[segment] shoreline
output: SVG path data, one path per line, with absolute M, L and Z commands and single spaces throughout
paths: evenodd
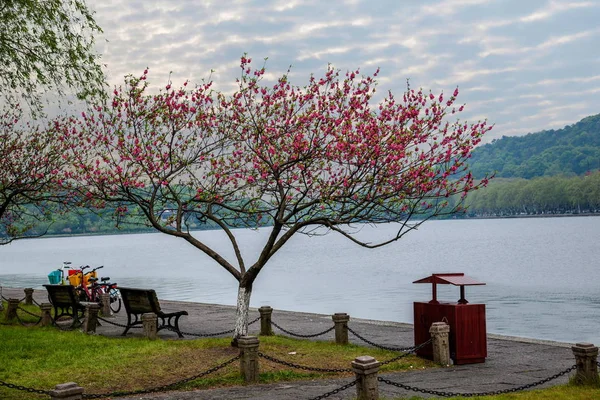
M 491 339 L 522 343 L 546 345 L 567 348 L 571 348 L 575 343 L 564 342 L 552 340 L 516 336 L 510 335 L 496 334 L 487 332 L 487 338 Z M 414 324 L 405 322 L 378 320 L 354 317 L 350 316 L 350 320 L 359 323 L 377 326 L 388 327 L 395 327 L 413 330 Z M 236 307 L 232 305 L 227 305 L 212 303 L 204 303 L 188 301 L 161 299 L 159 300 L 174 304 L 189 305 L 197 305 L 216 308 L 226 308 L 234 311 Z M 276 311 L 301 317 L 306 318 L 324 319 L 330 321 L 332 317 L 331 315 L 308 312 L 274 309 Z M 258 312 L 259 307 L 249 307 L 249 310 Z
M 421 389 L 426 393 L 430 391 L 441 391 L 462 394 L 472 394 L 488 391 L 525 388 L 537 382 L 545 382 L 540 389 L 568 383 L 569 375 L 556 375 L 560 371 L 570 371 L 575 360 L 572 349 L 564 343 L 492 335 L 488 334 L 485 362 L 421 370 L 410 370 L 381 373 L 383 378 Z M 320 380 L 287 381 L 266 385 L 248 385 L 187 391 L 171 391 L 144 396 L 124 397 L 123 400 L 222 399 L 244 399 L 267 400 L 316 398 L 347 384 L 349 378 L 341 377 Z M 220 332 L 226 334 L 235 322 L 235 306 L 179 301 L 160 300 L 161 308 L 171 311 L 179 311 L 183 309 L 189 313 L 180 322 L 181 331 L 205 333 Z M 370 354 L 369 348 L 381 346 L 408 347 L 415 346 L 413 325 L 386 321 L 351 318 L 347 325 L 371 341 L 367 343 L 355 335 L 349 335 L 350 343 L 366 347 L 364 356 Z M 307 334 L 322 332 L 333 325 L 331 315 L 275 310 L 273 321 L 292 332 Z M 96 334 L 124 340 L 122 327 L 110 324 L 103 324 L 97 328 Z M 407 390 L 388 385 L 380 385 L 380 394 L 387 398 L 406 397 Z M 188 340 L 195 339 L 194 334 L 178 339 L 174 332 L 163 330 L 159 334 L 161 340 Z M 334 341 L 334 332 L 327 331 L 325 335 L 309 340 Z M 126 316 L 123 310 L 112 317 L 115 323 L 126 323 Z M 355 399 L 355 392 L 348 390 L 335 398 L 347 400 Z M 130 330 L 126 335 L 130 338 L 143 338 L 143 332 Z M 21 297 L 22 291 L 16 288 L 7 290 L 6 295 Z M 259 316 L 256 307 L 251 307 L 249 316 L 252 320 Z M 260 324 L 254 324 L 248 331 L 250 335 L 256 335 Z M 44 291 L 36 291 L 33 296 L 40 301 L 44 300 Z M 276 331 L 278 335 L 289 336 Z
M 452 217 L 439 219 L 432 219 L 429 221 L 447 221 L 470 220 L 501 219 L 513 219 L 552 218 L 579 217 L 600 217 L 600 213 L 580 213 L 576 214 L 547 214 L 525 215 L 493 216 L 479 216 L 455 218 Z M 23 240 L 57 238 L 82 237 L 105 236 L 133 235 L 138 234 L 147 234 L 160 233 L 154 229 L 149 230 L 106 233 L 89 233 L 61 234 L 50 234 L 37 237 L 23 238 L 16 239 L 20 241 Z M 201 229 L 193 230 L 190 232 L 199 232 L 219 230 L 219 228 L 212 228 L 210 229 Z M 235 229 L 250 229 L 248 228 L 232 228 Z M 258 228 L 262 228 L 265 226 L 257 227 Z
M 600 213 L 579 213 L 577 214 L 552 214 L 520 215 L 498 216 L 479 216 L 460 218 L 452 219 L 455 220 L 459 220 L 463 219 L 467 220 L 482 219 L 516 219 L 521 218 L 525 219 L 536 218 L 550 218 L 557 217 L 555 218 L 574 217 L 589 217 L 600 216 Z
M 488 339 L 528 344 L 534 344 L 551 346 L 565 348 L 571 348 L 575 343 L 564 342 L 546 339 L 541 339 L 509 335 L 498 334 L 487 332 L 486 333 Z M 192 301 L 172 300 L 160 298 L 159 300 L 170 308 L 176 309 L 193 308 L 199 307 L 213 309 L 225 310 L 232 314 L 235 313 L 236 306 L 213 303 L 205 303 Z M 379 320 L 354 317 L 350 316 L 350 321 L 360 324 L 383 327 L 393 327 L 411 331 L 414 331 L 414 324 L 411 323 L 385 320 Z M 280 309 L 274 309 L 274 311 L 289 316 L 294 316 L 301 320 L 322 320 L 327 323 L 331 321 L 332 316 L 330 315 L 311 312 L 296 311 Z M 8 287 L 2 287 L 2 289 L 20 293 L 24 291 L 24 288 Z M 249 307 L 249 310 L 258 313 L 259 307 Z M 35 289 L 35 291 L 42 292 L 45 289 Z M 4 297 L 8 298 L 4 293 Z

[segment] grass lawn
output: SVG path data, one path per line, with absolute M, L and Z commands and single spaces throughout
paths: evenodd
M 61 331 L 54 328 L 24 327 L 17 325 L 1 325 L 0 330 L 0 381 L 49 391 L 57 384 L 73 381 L 85 388 L 87 393 L 104 393 L 145 389 L 170 384 L 198 374 L 238 355 L 239 351 L 230 345 L 231 338 L 220 338 L 189 340 L 161 340 L 151 341 L 141 338 L 118 338 L 84 334 L 78 331 Z M 331 369 L 350 369 L 350 362 L 357 356 L 369 354 L 383 361 L 396 357 L 398 353 L 352 345 L 342 346 L 329 342 L 315 342 L 275 336 L 261 337 L 260 351 L 267 355 L 299 365 Z M 352 373 L 324 373 L 299 370 L 261 359 L 260 368 L 260 382 L 265 383 L 302 379 L 314 379 L 330 377 L 353 376 Z M 235 361 L 226 367 L 205 377 L 177 386 L 178 389 L 204 388 L 244 384 L 239 375 L 239 361 Z M 430 362 L 411 355 L 382 367 L 383 372 L 435 367 Z M 31 399 L 33 394 L 0 386 L 0 399 Z
M 0 325 L 0 383 L 4 382 L 49 391 L 58 383 L 75 382 L 86 389 L 86 393 L 106 393 L 144 389 L 167 385 L 195 376 L 238 355 L 238 349 L 230 347 L 230 338 L 207 338 L 192 340 L 160 340 L 150 341 L 142 338 L 106 337 L 98 335 L 88 335 L 78 331 L 61 331 L 55 328 L 24 327 L 16 323 L 11 325 Z M 279 336 L 260 337 L 260 351 L 267 355 L 299 365 L 331 369 L 348 369 L 354 357 L 369 354 L 381 362 L 397 357 L 399 353 L 353 345 L 341 346 L 331 342 L 319 342 L 293 339 Z M 565 385 L 543 390 L 495 396 L 483 397 L 490 400 L 544 400 L 548 399 L 569 400 L 600 399 L 600 390 Z M 305 371 L 260 359 L 260 383 L 296 380 L 354 376 L 352 372 L 338 373 L 328 373 Z M 206 376 L 171 388 L 186 390 L 198 388 L 211 388 L 245 384 L 239 375 L 239 361 L 235 361 L 222 369 Z M 381 367 L 381 372 L 433 368 L 435 364 L 412 355 Z M 8 400 L 36 399 L 48 397 L 0 386 L 0 398 Z M 20 318 L 34 322 L 38 320 L 19 311 Z M 25 308 L 34 313 L 40 314 L 35 306 Z M 420 399 L 414 395 L 411 399 Z

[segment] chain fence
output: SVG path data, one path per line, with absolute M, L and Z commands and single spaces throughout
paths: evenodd
M 325 331 L 313 334 L 300 334 L 292 332 L 283 328 L 271 320 L 271 324 L 280 330 L 287 334 L 291 336 L 303 338 L 312 338 L 316 337 L 321 336 L 330 332 L 335 329 L 335 325 Z
M 498 395 L 522 391 L 542 385 L 567 374 L 576 369 L 576 364 L 564 370 L 545 379 L 517 387 L 486 392 L 466 393 L 460 393 L 427 389 L 407 385 L 384 378 L 378 376 L 377 381 L 405 390 L 443 397 L 453 397 L 457 396 L 470 397 Z M 191 377 L 185 378 L 175 382 L 153 388 L 128 391 L 117 391 L 109 393 L 84 394 L 82 398 L 95 399 L 110 397 L 119 397 L 169 391 L 181 385 L 208 375 L 221 369 L 240 359 L 240 354 L 231 359 Z M 431 343 L 431 339 L 419 345 L 404 348 L 378 344 L 364 337 L 348 326 L 348 331 L 360 340 L 372 346 L 383 350 L 400 352 L 404 353 L 389 360 L 380 362 L 380 365 L 390 364 L 417 351 Z M 268 361 L 293 368 L 307 371 L 327 373 L 348 373 L 353 371 L 349 368 L 323 368 L 306 366 L 279 359 L 258 351 L 258 356 Z M 26 392 L 44 395 L 50 395 L 51 391 L 33 388 L 1 381 L 0 386 Z M 299 334 L 283 328 L 271 320 L 272 325 L 288 335 L 303 338 L 312 338 L 324 335 L 334 330 L 336 325 L 321 332 L 313 334 Z M 357 384 L 356 380 L 309 400 L 315 400 L 324 399 L 341 392 Z M 213 333 L 196 333 L 180 331 L 183 335 L 198 337 L 213 337 L 233 333 L 236 329 L 232 329 Z M 26 326 L 37 325 L 43 318 L 21 307 L 16 308 L 22 312 L 39 319 L 36 323 L 24 323 L 17 314 L 18 322 Z M 74 323 L 70 325 L 60 324 L 53 317 L 53 323 L 62 330 L 69 330 L 75 328 Z M 118 327 L 127 328 L 127 324 L 121 324 L 98 316 L 99 320 Z M 248 323 L 249 326 L 259 321 L 260 316 Z M 0 292 L 0 297 L 4 300 L 8 300 Z M 177 332 L 173 327 L 165 328 Z M 137 325 L 130 328 L 143 328 Z M 600 368 L 600 360 L 596 365 Z M 39 302 L 33 302 L 39 306 Z M 18 301 L 23 302 L 26 298 Z
M 211 333 L 194 333 L 182 331 L 178 331 L 185 336 L 202 337 L 210 337 L 219 336 L 232 333 L 235 332 L 235 328 L 228 330 L 219 332 Z M 260 320 L 260 316 L 253 320 L 248 323 L 248 327 L 249 326 L 255 323 Z M 178 332 L 177 330 L 171 327 L 167 327 L 166 329 L 176 332 Z
M 265 354 L 261 352 L 258 352 L 258 356 L 272 362 L 290 367 L 307 371 L 320 372 L 335 373 L 339 373 L 352 372 L 352 369 L 348 368 L 322 368 L 305 366 L 278 359 L 274 357 Z
M 175 382 L 161 386 L 145 389 L 129 391 L 117 391 L 109 393 L 99 394 L 83 394 L 83 399 L 96 399 L 110 397 L 120 397 L 152 393 L 169 391 L 174 389 L 181 385 L 203 377 L 215 372 L 240 359 L 240 354 L 218 365 L 191 377 L 185 378 Z
M 240 359 L 240 354 L 218 365 L 191 377 L 185 378 L 175 382 L 160 386 L 147 389 L 143 389 L 130 391 L 116 391 L 108 393 L 102 393 L 84 394 L 81 396 L 85 399 L 94 399 L 120 397 L 169 391 L 181 385 L 200 378 L 215 372 Z M 52 391 L 32 388 L 0 381 L 0 385 L 11 389 L 50 396 Z
M 82 314 L 81 318 L 77 317 L 71 315 L 67 315 L 63 314 L 56 318 L 55 316 L 51 316 L 53 325 L 62 331 L 70 331 L 80 327 L 84 325 L 85 319 L 85 314 Z M 76 314 L 79 311 L 75 311 Z
M 358 338 L 359 339 L 368 344 L 377 348 L 390 351 L 407 352 L 413 352 L 417 346 L 409 347 L 405 348 L 386 346 L 375 343 L 365 338 L 349 327 L 347 327 L 348 331 Z
M 411 391 L 443 397 L 472 397 L 496 395 L 511 393 L 525 390 L 544 384 L 560 377 L 576 369 L 577 365 L 574 365 L 552 376 L 539 381 L 512 388 L 486 392 L 466 393 L 449 392 L 426 389 L 419 388 L 391 381 L 391 380 L 380 377 L 376 378 L 381 382 L 409 391 Z
M 53 323 L 55 327 L 62 331 L 71 331 L 83 325 L 83 321 L 77 321 L 72 318 L 68 317 L 64 318 L 66 319 L 60 321 L 60 323 L 58 319 L 53 319 Z
M 39 319 L 35 322 L 29 322 L 23 321 L 23 320 L 19 315 L 18 313 L 15 314 L 17 321 L 23 326 L 29 327 L 38 325 L 42 320 L 42 316 L 33 313 L 19 306 L 17 306 L 17 311 L 21 311 L 24 313 Z M 5 325 L 7 326 L 12 325 L 11 323 L 7 322 L 2 322 L 4 323 L 0 323 L 1 325 Z M 21 302 L 25 299 L 23 299 L 19 301 Z
M 175 332 L 179 332 L 185 336 L 204 337 L 212 337 L 232 333 L 236 330 L 232 329 L 224 331 L 212 333 L 196 333 L 188 332 L 177 330 L 173 327 L 165 327 L 165 329 Z M 119 323 L 112 321 L 106 319 L 101 317 L 98 317 L 99 320 L 118 327 L 127 328 L 128 325 Z M 256 318 L 248 323 L 249 326 L 257 322 L 261 318 L 259 317 Z M 138 325 L 129 327 L 135 329 L 140 329 L 144 326 Z
M 98 316 L 97 319 L 101 321 L 109 324 L 115 326 L 123 328 L 127 328 L 129 326 L 126 324 L 122 324 L 103 318 Z M 143 327 L 140 325 L 136 325 L 134 326 L 130 326 L 130 329 L 140 329 Z
M 389 364 L 399 360 L 402 358 L 406 357 L 426 346 L 432 342 L 432 339 L 429 339 L 429 340 L 419 345 L 409 349 L 411 350 L 389 360 L 380 362 L 381 366 Z
M 416 387 L 407 385 L 384 378 L 378 376 L 377 381 L 405 390 L 442 397 L 477 397 L 493 395 L 498 395 L 517 392 L 533 388 L 549 382 L 571 372 L 578 367 L 574 365 L 556 374 L 544 379 L 517 387 L 499 390 L 483 392 L 468 393 L 441 391 Z M 208 375 L 215 372 L 240 359 L 240 354 L 218 365 L 193 376 L 171 383 L 153 388 L 128 391 L 117 391 L 106 393 L 83 394 L 83 398 L 88 399 L 96 399 L 110 397 L 120 397 L 169 391 L 174 389 L 181 385 Z M 309 367 L 296 364 L 281 360 L 263 353 L 259 352 L 259 356 L 269 361 L 294 368 L 308 371 L 338 373 L 343 372 L 352 372 L 352 369 L 332 369 Z M 50 395 L 51 391 L 33 388 L 1 381 L 0 385 L 15 390 L 44 395 Z M 333 390 L 309 400 L 323 399 L 347 389 L 358 384 L 356 380 Z M 600 366 L 600 362 L 596 363 Z
M 41 315 L 37 315 L 19 306 L 16 309 L 36 318 L 38 318 L 37 322 L 33 323 L 31 323 L 23 321 L 17 313 L 16 314 L 17 319 L 21 325 L 26 326 L 35 326 L 39 324 L 42 320 L 42 316 Z
M 19 299 L 19 303 L 20 303 L 26 300 L 26 297 L 22 297 L 24 298 Z M 3 296 L 2 297 L 3 300 L 8 302 L 9 300 L 9 299 Z
M 358 380 L 349 383 L 319 396 L 309 399 L 310 400 L 319 400 L 324 399 L 331 396 L 339 393 L 351 387 L 355 386 L 358 382 Z
M 51 391 L 38 389 L 33 388 L 15 384 L 9 383 L 2 381 L 0 381 L 0 386 L 3 386 L 8 388 L 26 392 L 50 396 Z

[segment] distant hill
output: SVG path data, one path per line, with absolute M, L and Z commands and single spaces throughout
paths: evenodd
M 480 178 L 487 174 L 496 172 L 496 176 L 510 178 L 516 177 L 528 179 L 539 176 L 567 175 L 565 176 L 581 175 L 591 171 L 600 171 L 600 114 L 588 117 L 572 125 L 566 126 L 562 129 L 537 132 L 518 137 L 504 137 L 495 140 L 474 150 L 472 157 L 469 163 L 474 176 Z

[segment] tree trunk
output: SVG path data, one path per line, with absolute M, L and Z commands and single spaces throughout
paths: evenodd
M 233 347 L 237 345 L 237 339 L 248 334 L 248 315 L 250 299 L 252 291 L 252 283 L 247 283 L 243 278 L 239 286 L 238 291 L 236 315 L 235 328 L 234 335 L 232 343 Z

